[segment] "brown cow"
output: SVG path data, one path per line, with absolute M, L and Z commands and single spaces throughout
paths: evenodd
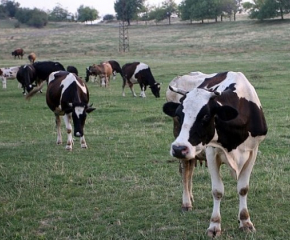
M 105 87 L 109 86 L 109 84 L 110 78 L 113 72 L 111 65 L 109 63 L 105 62 L 106 63 L 98 64 L 100 65 L 94 64 L 91 66 L 90 66 L 88 70 L 91 75 L 99 76 L 100 80 L 100 86 L 105 86 Z
M 31 65 L 32 64 L 35 62 L 36 58 L 36 54 L 32 52 L 33 53 L 31 53 L 28 55 L 28 59 Z
M 24 54 L 24 50 L 21 48 L 18 49 L 16 49 L 11 53 L 12 55 L 12 57 L 13 55 L 15 60 L 16 58 L 17 55 L 19 59 L 21 57 L 22 60 Z

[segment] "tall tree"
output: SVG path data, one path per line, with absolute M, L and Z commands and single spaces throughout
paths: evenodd
M 246 2 L 242 4 L 245 9 L 250 11 L 249 17 L 253 19 L 263 20 L 265 19 L 274 18 L 279 16 L 283 21 L 284 17 L 284 14 L 286 14 L 290 12 L 290 1 L 288 0 L 254 0 L 251 2 Z
M 91 22 L 97 19 L 98 17 L 99 19 L 98 11 L 96 9 L 88 7 L 86 7 L 83 5 L 82 5 L 77 9 L 78 15 L 78 21 L 83 22 L 91 21 Z
M 142 11 L 143 8 L 144 10 L 144 4 L 145 0 L 117 0 L 114 4 L 114 8 L 117 14 L 117 19 L 120 20 L 126 21 L 128 24 L 129 25 L 132 20 L 137 19 L 137 14 Z
M 2 0 L 1 2 L 5 9 L 8 16 L 9 17 L 15 17 L 15 15 L 20 5 L 18 2 L 7 0 L 9 1 L 5 0 Z
M 69 14 L 67 10 L 63 8 L 62 7 L 60 4 L 57 4 L 49 14 L 49 20 L 52 21 L 62 21 L 67 20 L 67 17 Z

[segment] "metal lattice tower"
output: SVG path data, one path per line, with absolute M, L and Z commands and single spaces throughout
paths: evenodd
M 124 52 L 129 51 L 129 42 L 128 27 L 128 23 L 124 21 L 121 20 L 119 23 L 119 52 Z

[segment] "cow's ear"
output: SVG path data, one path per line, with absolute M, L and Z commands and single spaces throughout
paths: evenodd
M 234 108 L 230 106 L 226 106 L 228 105 L 224 106 L 221 106 L 217 107 L 215 112 L 218 117 L 223 121 L 228 121 L 232 120 L 238 116 L 238 111 Z
M 164 104 L 163 107 L 163 112 L 167 115 L 171 117 L 175 117 L 176 116 L 175 112 L 176 114 L 176 109 L 178 108 L 180 104 L 178 103 L 172 102 L 168 102 Z
M 87 114 L 88 113 L 89 113 L 95 110 L 97 108 L 89 107 L 86 109 Z

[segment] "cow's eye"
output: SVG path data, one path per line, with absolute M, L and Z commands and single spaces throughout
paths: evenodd
M 205 123 L 209 122 L 210 118 L 210 116 L 206 114 L 206 115 L 203 116 L 202 120 L 202 124 L 207 124 Z

